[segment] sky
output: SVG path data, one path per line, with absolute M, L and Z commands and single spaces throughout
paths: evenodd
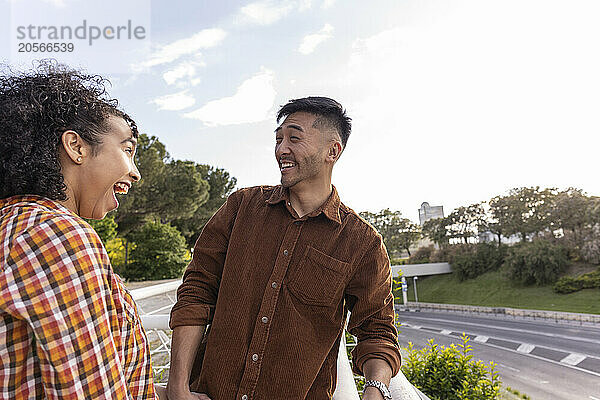
M 532 186 L 582 189 L 590 195 L 600 196 L 598 153 L 600 149 L 600 2 L 572 0 L 455 0 L 356 1 L 352 0 L 166 1 L 0 0 L 0 62 L 25 69 L 38 54 L 16 54 L 17 26 L 81 24 L 104 26 L 132 21 L 145 29 L 145 40 L 97 40 L 93 45 L 77 42 L 73 54 L 56 53 L 52 56 L 73 66 L 108 77 L 112 83 L 109 92 L 136 121 L 142 132 L 159 137 L 173 158 L 191 160 L 226 169 L 242 187 L 279 183 L 279 173 L 274 156 L 276 111 L 290 99 L 312 95 L 330 96 L 343 104 L 354 123 L 348 145 L 334 169 L 333 180 L 344 203 L 357 211 L 400 210 L 404 216 L 418 222 L 418 209 L 422 202 L 443 206 L 446 215 L 456 207 L 490 199 L 515 187 Z

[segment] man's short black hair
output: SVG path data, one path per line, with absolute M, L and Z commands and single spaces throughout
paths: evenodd
M 281 107 L 277 114 L 277 122 L 290 115 L 297 112 L 305 112 L 313 114 L 317 116 L 317 118 L 312 126 L 322 131 L 324 128 L 333 128 L 339 133 L 344 149 L 351 132 L 351 118 L 346 115 L 346 112 L 340 103 L 330 98 L 324 97 L 304 97 L 306 98 L 295 99 L 291 100 L 286 104 Z
M 131 118 L 117 108 L 118 102 L 107 95 L 105 85 L 107 80 L 97 75 L 89 75 L 52 61 L 43 60 L 33 70 L 21 72 L 12 72 L 8 66 L 4 66 L 0 72 L 0 198 L 29 194 L 42 196 L 55 200 L 66 200 L 66 188 L 59 161 L 59 148 L 63 132 L 70 130 L 76 131 L 91 147 L 94 156 L 109 129 L 108 118 L 114 116 L 123 118 L 131 128 L 134 137 L 138 136 L 136 124 Z

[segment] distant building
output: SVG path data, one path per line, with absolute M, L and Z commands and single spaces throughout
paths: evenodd
M 418 210 L 419 214 L 419 219 L 421 227 L 427 221 L 431 219 L 438 218 L 444 218 L 443 206 L 430 206 L 428 202 L 423 202 Z
M 498 235 L 494 234 L 489 231 L 486 231 L 478 233 L 478 242 L 481 243 L 498 242 Z M 501 235 L 501 239 L 502 243 L 510 245 L 521 242 L 521 238 L 520 235 L 515 234 L 508 237 L 503 236 L 505 235 Z

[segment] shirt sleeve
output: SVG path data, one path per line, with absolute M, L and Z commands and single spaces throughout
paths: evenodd
M 397 331 L 394 324 L 394 315 L 391 272 L 389 261 L 385 247 L 379 235 L 374 235 L 374 239 L 367 246 L 355 273 L 346 290 L 346 297 L 351 313 L 348 327 L 348 331 L 357 338 L 358 343 L 352 351 L 353 371 L 358 374 L 363 375 L 363 365 L 369 358 L 376 358 L 388 361 L 394 376 L 400 370 L 401 360 L 397 338 Z
M 177 292 L 177 301 L 171 310 L 170 325 L 171 329 L 181 326 L 197 326 L 210 324 L 213 317 L 230 236 L 241 200 L 241 192 L 237 191 L 231 195 L 223 205 L 205 225 L 194 247 L 192 259 L 183 276 L 183 282 Z
M 32 333 L 32 346 L 39 360 L 41 377 L 46 399 L 134 399 L 129 391 L 122 356 L 115 342 L 123 339 L 119 336 L 113 338 L 113 331 L 119 331 L 119 326 L 113 326 L 117 320 L 109 318 L 115 311 L 110 284 L 111 269 L 108 258 L 100 240 L 92 228 L 70 217 L 60 217 L 45 221 L 24 232 L 13 241 L 4 271 L 0 276 L 0 306 L 15 318 L 26 321 Z M 151 377 L 146 385 L 144 398 L 155 398 Z

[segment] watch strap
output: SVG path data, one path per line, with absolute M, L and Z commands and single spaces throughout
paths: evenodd
M 385 400 L 392 400 L 392 397 L 390 392 L 388 388 L 383 382 L 375 380 L 367 380 L 364 386 L 365 388 L 371 386 L 376 388 L 380 391 L 382 395 Z

